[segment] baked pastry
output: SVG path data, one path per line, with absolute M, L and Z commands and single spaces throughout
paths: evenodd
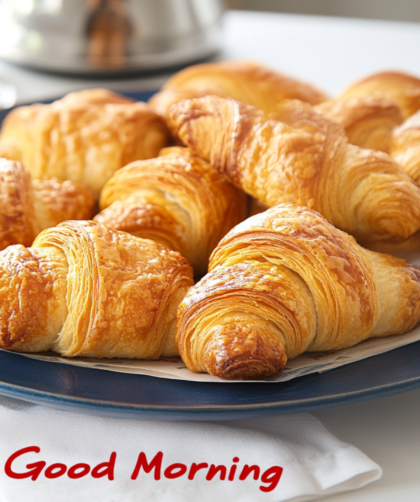
M 90 105 L 122 104 L 131 104 L 135 102 L 133 99 L 113 92 L 107 89 L 99 88 L 94 88 L 92 89 L 86 89 L 69 93 L 60 99 L 60 103 L 81 105 L 79 104 L 83 103 Z
M 316 113 L 310 106 L 296 100 L 286 102 L 278 108 L 274 118 L 265 115 L 263 111 L 240 102 L 209 95 L 203 98 L 188 100 L 173 105 L 170 110 L 170 126 L 183 142 L 237 185 L 269 207 L 282 203 L 293 203 L 317 210 L 332 224 L 356 237 L 359 242 L 367 247 L 376 242 L 391 241 L 396 244 L 407 240 L 420 229 L 420 189 L 394 160 L 382 152 L 363 149 L 349 144 L 343 128 Z
M 118 169 L 135 160 L 155 157 L 161 148 L 166 146 L 169 135 L 164 121 L 146 103 L 133 103 L 128 99 L 100 89 L 71 94 L 49 105 L 38 104 L 17 108 L 6 117 L 0 135 L 0 151 L 9 151 L 8 157 L 23 163 L 35 179 L 48 179 L 55 177 L 61 180 L 70 180 L 75 181 L 92 190 L 97 196 L 105 183 Z
M 403 116 L 401 110 L 394 102 L 380 98 L 376 98 L 371 96 L 366 96 L 339 100 L 329 100 L 313 107 L 315 111 L 338 123 L 345 129 L 349 142 L 362 148 L 379 150 L 389 153 L 392 133 L 393 129 L 403 122 Z
M 248 209 L 247 216 L 252 216 L 258 214 L 267 210 L 269 208 L 262 203 L 257 199 L 253 197 L 249 197 L 248 205 Z
M 410 116 L 420 109 L 420 79 L 408 74 L 400 72 L 382 72 L 370 76 L 354 83 L 350 86 L 340 95 L 338 99 L 345 99 L 357 97 L 373 96 L 379 98 L 383 98 L 394 102 L 399 106 L 405 119 Z
M 93 217 L 95 205 L 94 195 L 87 189 L 71 181 L 60 182 L 54 179 L 50 180 L 32 180 L 28 171 L 18 162 L 0 158 L 0 250 L 12 244 L 22 244 L 29 247 L 37 235 L 44 229 L 55 226 L 61 222 L 67 220 L 88 219 Z
M 0 158 L 11 159 L 15 159 L 19 158 L 20 154 L 19 153 L 19 149 L 17 145 L 10 142 L 3 142 L 5 143 L 0 143 Z
M 419 111 L 406 120 L 402 125 L 394 130 L 390 147 L 390 155 L 401 165 L 411 178 L 420 184 L 420 111 Z
M 155 359 L 161 356 L 173 356 L 178 353 L 174 341 L 176 326 L 176 309 L 189 287 L 193 284 L 191 267 L 182 256 L 154 242 L 109 229 L 91 221 L 68 221 L 41 233 L 29 249 L 21 245 L 11 246 L 0 253 L 0 347 L 19 352 L 33 352 L 53 350 L 66 357 L 82 356 L 104 358 L 118 357 Z
M 208 274 L 190 290 L 179 307 L 177 341 L 182 359 L 192 372 L 206 372 L 226 379 L 262 379 L 279 374 L 288 360 L 306 351 L 336 350 L 352 346 L 369 337 L 378 337 L 406 333 L 420 321 L 420 269 L 399 258 L 366 250 L 357 244 L 352 237 L 334 227 L 315 211 L 292 205 L 282 204 L 246 220 L 227 234 L 212 254 Z
M 169 79 L 160 92 L 154 95 L 148 103 L 161 115 L 166 116 L 171 105 L 185 99 L 200 97 L 211 94 L 221 97 L 229 97 L 255 106 L 267 112 L 274 111 L 277 104 L 286 99 L 298 99 L 314 105 L 327 99 L 326 95 L 310 85 L 271 70 L 257 63 L 245 61 L 225 61 L 191 66 L 177 73 Z
M 134 162 L 116 172 L 101 192 L 100 205 L 102 212 L 95 217 L 96 221 L 111 228 L 128 232 L 139 237 L 149 238 L 179 252 L 188 259 L 198 276 L 206 274 L 210 254 L 222 237 L 234 226 L 246 218 L 246 198 L 244 193 L 233 185 L 207 163 L 188 149 L 180 147 L 173 147 L 162 150 L 157 158 Z

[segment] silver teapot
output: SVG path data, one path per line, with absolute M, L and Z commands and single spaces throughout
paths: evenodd
M 221 18 L 224 10 L 223 0 L 0 0 L 0 58 L 29 67 L 62 73 L 83 75 L 129 73 L 167 69 L 187 64 L 209 57 L 219 50 Z

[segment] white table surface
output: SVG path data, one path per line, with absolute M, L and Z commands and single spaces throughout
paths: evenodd
M 389 69 L 405 70 L 420 75 L 420 24 L 313 16 L 237 11 L 230 11 L 225 18 L 223 59 L 254 59 L 281 71 L 310 82 L 332 95 L 337 94 L 352 81 L 372 72 Z M 101 85 L 116 90 L 143 90 L 156 89 L 166 80 L 167 76 L 106 81 L 88 80 L 49 75 L 20 68 L 0 61 L 0 79 L 7 80 L 17 85 L 19 102 L 24 102 L 61 95 L 72 90 Z
M 336 94 L 352 81 L 373 72 L 389 69 L 397 69 L 420 75 L 420 24 L 378 21 L 242 12 L 230 12 L 225 17 L 223 59 L 254 59 L 281 71 L 311 82 L 332 95 Z M 361 490 L 325 499 L 331 502 L 389 502 L 399 500 L 406 502 L 418 502 L 420 498 L 420 476 L 418 466 L 420 462 L 420 390 L 342 407 L 313 412 L 327 428 L 339 438 L 360 448 L 383 468 L 384 474 L 381 480 Z M 65 78 L 33 72 L 0 62 L 0 79 L 7 80 L 17 86 L 19 102 L 24 102 L 61 95 L 72 90 L 101 85 L 116 90 L 143 90 L 157 88 L 168 77 L 106 81 L 97 81 Z

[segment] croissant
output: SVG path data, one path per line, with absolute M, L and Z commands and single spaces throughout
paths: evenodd
M 419 111 L 406 120 L 402 125 L 394 130 L 391 142 L 390 150 L 390 154 L 404 169 L 409 175 L 413 179 L 420 185 L 420 111 Z
M 339 100 L 329 100 L 313 107 L 315 111 L 338 123 L 345 129 L 349 142 L 362 148 L 379 150 L 389 153 L 390 146 L 393 129 L 403 122 L 403 116 L 401 110 L 394 102 L 380 98 L 376 98 L 371 96 L 366 96 Z
M 18 147 L 12 143 L 6 142 L 2 143 L 0 143 L 0 158 L 11 159 L 18 159 L 20 156 Z
M 186 148 L 172 147 L 161 151 L 159 157 L 149 160 L 137 161 L 117 171 L 104 187 L 100 199 L 101 213 L 95 217 L 96 221 L 111 228 L 126 231 L 137 236 L 151 239 L 179 252 L 188 259 L 198 276 L 206 273 L 210 254 L 222 237 L 234 226 L 246 217 L 246 198 L 244 193 L 235 187 L 205 161 Z
M 122 104 L 129 104 L 134 103 L 134 100 L 128 97 L 123 96 L 103 88 L 95 88 L 91 89 L 86 89 L 79 91 L 69 93 L 60 99 L 60 103 L 81 105 L 79 104 L 83 103 L 90 105 Z
M 420 80 L 414 76 L 399 72 L 383 72 L 372 75 L 353 84 L 344 91 L 338 99 L 346 99 L 356 97 L 372 96 L 389 100 L 397 104 L 400 108 L 404 118 L 407 118 L 420 109 Z
M 71 181 L 60 182 L 56 180 L 31 180 L 30 174 L 20 163 L 0 158 L 0 250 L 12 244 L 22 244 L 29 247 L 37 235 L 44 229 L 55 226 L 60 222 L 71 219 L 85 219 L 90 218 L 94 215 L 95 200 L 93 194 L 87 189 Z
M 135 160 L 155 157 L 161 148 L 166 146 L 169 135 L 164 121 L 146 103 L 133 103 L 129 100 L 104 90 L 98 89 L 71 94 L 49 105 L 38 104 L 18 108 L 9 113 L 4 122 L 0 136 L 0 151 L 8 150 L 10 157 L 23 163 L 29 170 L 34 178 L 41 179 L 55 178 L 75 181 L 92 190 L 97 196 L 105 183 L 118 169 Z
M 420 320 L 420 269 L 396 257 L 367 250 L 358 245 L 352 237 L 334 227 L 315 211 L 292 205 L 283 204 L 248 219 L 231 230 L 219 244 L 211 256 L 208 274 L 188 292 L 178 310 L 177 342 L 182 359 L 192 372 L 206 372 L 226 379 L 262 379 L 279 374 L 288 360 L 306 351 L 336 350 L 352 346 L 369 337 L 379 337 L 404 333 L 413 328 Z
M 109 229 L 91 221 L 69 221 L 40 233 L 32 247 L 27 248 L 21 245 L 11 246 L 0 252 L 0 347 L 19 352 L 33 352 L 53 350 L 66 357 L 82 356 L 104 358 L 142 358 L 155 359 L 161 356 L 173 356 L 179 354 L 175 345 L 176 309 L 189 287 L 193 284 L 191 267 L 183 257 L 154 242 Z
M 297 101 L 286 102 L 276 110 L 275 119 L 265 115 L 262 111 L 248 105 L 229 99 L 208 96 L 175 104 L 170 109 L 169 122 L 174 132 L 179 135 L 182 141 L 237 185 L 269 207 L 282 203 L 293 203 L 317 210 L 333 225 L 355 236 L 360 243 L 369 247 L 372 243 L 390 241 L 397 243 L 407 240 L 420 229 L 420 189 L 390 157 L 381 152 L 363 149 L 349 144 L 344 131 L 340 126 L 315 113 L 310 106 Z
M 273 71 L 257 63 L 245 61 L 227 61 L 223 62 L 210 63 L 191 66 L 177 73 L 163 86 L 162 91 L 154 95 L 149 102 L 152 107 L 163 116 L 167 116 L 169 108 L 172 104 L 188 98 L 195 98 L 211 94 L 221 97 L 230 97 L 257 107 L 267 112 L 274 111 L 276 105 L 285 99 L 298 99 L 311 104 L 317 104 L 327 99 L 326 95 L 316 89 L 310 85 Z

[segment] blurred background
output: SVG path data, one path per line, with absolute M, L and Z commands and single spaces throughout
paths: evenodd
M 152 90 L 160 88 L 173 72 L 183 66 L 211 58 L 228 59 L 253 59 L 275 69 L 314 84 L 332 94 L 339 92 L 351 81 L 373 72 L 393 69 L 420 74 L 418 51 L 420 44 L 420 0 L 0 0 L 0 109 L 9 107 L 17 101 L 24 102 L 58 96 L 74 90 L 101 85 L 117 91 Z
M 266 11 L 289 13 L 307 14 L 350 17 L 420 22 L 420 0 L 227 0 L 228 7 L 232 9 Z

